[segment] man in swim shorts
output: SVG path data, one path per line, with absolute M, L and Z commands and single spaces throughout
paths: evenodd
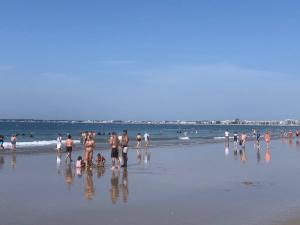
M 127 156 L 128 150 L 128 146 L 129 140 L 127 130 L 124 130 L 123 132 L 121 146 L 122 144 L 122 152 L 123 162 L 124 160 L 122 167 L 127 167 L 128 155 Z
M 120 163 L 119 160 L 119 151 L 118 153 L 119 145 L 119 140 L 117 135 L 116 132 L 112 132 L 112 135 L 109 141 L 109 142 L 111 146 L 111 155 L 112 165 L 112 169 L 114 169 L 117 163 L 117 167 L 118 167 Z
M 73 145 L 73 141 L 71 135 L 68 135 L 68 137 L 66 141 L 65 140 L 65 144 L 67 155 L 65 159 L 67 162 L 68 157 L 70 160 L 71 163 L 72 161 L 71 155 L 72 153 Z

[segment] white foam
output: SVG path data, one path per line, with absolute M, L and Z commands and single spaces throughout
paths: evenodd
M 40 147 L 52 145 L 56 145 L 57 143 L 57 141 L 55 140 L 45 141 L 47 140 L 43 140 L 41 141 L 24 142 L 17 142 L 17 148 L 32 147 Z M 12 149 L 12 144 L 8 142 L 5 142 L 3 145 L 5 149 Z M 75 144 L 79 144 L 80 142 L 80 140 L 74 140 L 73 143 Z M 64 141 L 63 142 L 64 144 Z
M 186 136 L 184 137 L 179 137 L 180 140 L 189 140 L 190 138 Z
M 218 140 L 219 139 L 225 139 L 225 137 L 215 137 L 213 138 Z M 229 139 L 233 139 L 233 137 L 229 137 Z

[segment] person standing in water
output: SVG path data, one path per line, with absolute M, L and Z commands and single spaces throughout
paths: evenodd
M 118 152 L 119 144 L 119 140 L 117 135 L 116 132 L 112 132 L 112 135 L 109 141 L 109 142 L 111 146 L 111 155 L 112 165 L 111 169 L 114 170 L 117 165 L 117 169 L 118 168 L 120 163 L 119 158 L 119 150 Z
M 129 140 L 127 130 L 124 130 L 123 132 L 121 145 L 122 147 L 122 151 L 123 163 L 122 167 L 127 167 L 128 155 L 128 146 Z
M 0 147 L 3 151 L 4 149 L 4 145 L 3 147 L 4 141 L 4 136 L 2 135 L 0 135 Z
M 267 143 L 267 148 L 269 148 L 270 140 L 270 133 L 267 129 L 267 133 L 266 131 L 264 138 L 265 138 L 266 145 Z
M 234 154 L 238 153 L 237 152 L 238 144 L 238 134 L 236 131 L 233 136 L 234 144 Z
M 15 150 L 16 149 L 17 137 L 16 135 L 12 135 L 11 140 L 12 150 Z
M 58 134 L 57 141 L 57 151 L 61 151 L 62 149 L 62 139 L 61 134 Z
M 243 149 L 245 149 L 246 145 L 247 135 L 244 131 L 241 136 L 242 146 Z
M 260 135 L 261 137 L 260 131 L 257 131 L 256 137 L 257 147 L 259 150 L 260 148 Z
M 136 137 L 137 144 L 136 149 L 137 147 L 137 152 L 140 152 L 142 139 L 141 133 L 138 133 Z
M 224 134 L 225 138 L 225 144 L 228 145 L 229 145 L 229 137 L 230 133 L 229 132 L 227 128 Z
M 85 141 L 85 145 L 84 143 L 85 149 L 85 159 L 87 167 L 88 167 L 92 166 L 93 162 L 92 164 L 93 156 L 93 151 L 95 147 L 95 143 L 91 135 L 88 135 Z
M 146 132 L 144 135 L 145 144 L 145 148 L 149 148 L 148 147 L 150 143 L 150 135 Z
M 69 157 L 70 161 L 71 162 L 72 162 L 71 153 L 72 155 L 73 145 L 73 141 L 71 136 L 69 133 L 67 140 L 66 139 L 65 144 L 67 155 L 65 159 L 66 162 Z

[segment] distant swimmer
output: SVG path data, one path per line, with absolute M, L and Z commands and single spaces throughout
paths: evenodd
M 62 138 L 61 134 L 58 134 L 57 141 L 57 149 L 58 151 L 62 150 Z
M 0 135 L 0 147 L 3 151 L 4 149 L 4 145 L 3 147 L 4 141 L 4 136 L 2 135 Z
M 145 148 L 147 148 L 149 146 L 150 142 L 150 135 L 146 132 L 144 135 L 145 144 Z
M 296 130 L 296 137 L 299 137 L 299 130 Z
M 67 140 L 66 139 L 65 144 L 67 155 L 65 159 L 66 162 L 68 158 L 69 160 L 70 158 L 70 162 L 72 162 L 71 153 L 72 155 L 73 146 L 73 142 L 72 137 L 69 133 Z
M 29 137 L 32 138 L 34 137 L 32 132 L 30 132 Z
M 17 137 L 16 135 L 12 135 L 11 140 L 12 149 L 15 150 L 16 149 Z

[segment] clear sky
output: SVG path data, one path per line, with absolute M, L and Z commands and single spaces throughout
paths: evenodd
M 300 64 L 300 3 L 296 1 L 231 1 L 173 0 L 125 0 L 96 1 L 69 0 L 27 1 L 2 0 L 0 6 L 0 93 L 2 97 L 1 103 L 0 118 L 78 119 L 134 119 L 161 120 L 184 119 L 189 120 L 200 119 L 271 119 L 300 118 L 299 76 Z

